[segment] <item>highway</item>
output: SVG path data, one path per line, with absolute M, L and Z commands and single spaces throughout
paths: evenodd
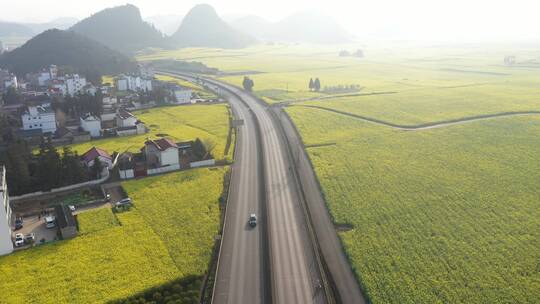
M 293 174 L 285 140 L 265 107 L 249 94 L 233 86 L 205 78 L 207 86 L 229 101 L 237 118 L 243 120 L 243 125 L 238 128 L 236 151 L 223 236 L 214 291 L 213 303 L 325 303 L 325 295 L 321 287 L 320 273 L 308 233 L 306 219 L 301 205 L 298 186 Z M 247 224 L 248 215 L 253 212 L 259 214 L 259 225 L 254 229 L 250 229 Z M 185 79 L 194 81 L 193 76 L 174 74 Z

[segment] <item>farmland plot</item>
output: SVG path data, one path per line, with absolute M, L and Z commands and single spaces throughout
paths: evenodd
M 0 303 L 105 303 L 109 301 L 125 299 L 154 287 L 186 278 L 197 278 L 198 284 L 189 285 L 195 289 L 188 292 L 197 298 L 201 279 L 207 268 L 215 235 L 219 227 L 219 198 L 222 192 L 225 169 L 200 169 L 192 171 L 180 172 L 123 183 L 135 204 L 129 211 L 114 214 L 107 208 L 97 209 L 79 214 L 80 235 L 73 239 L 56 242 L 0 257 Z M 192 298 L 188 298 L 183 303 L 192 303 Z
M 361 283 L 373 303 L 536 303 L 540 301 L 540 275 L 538 271 L 540 256 L 540 204 L 540 145 L 538 139 L 540 128 L 540 116 L 501 118 L 430 130 L 407 132 L 376 125 L 338 114 L 310 108 L 292 107 L 286 109 L 297 125 L 306 144 L 336 143 L 307 149 L 322 186 L 331 213 L 336 223 L 352 225 L 352 230 L 340 233 L 346 252 Z

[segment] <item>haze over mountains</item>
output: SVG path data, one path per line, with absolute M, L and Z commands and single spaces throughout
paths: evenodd
M 171 38 L 175 45 L 179 47 L 206 47 L 229 48 L 244 48 L 257 42 L 254 38 L 235 29 L 228 24 L 219 17 L 212 6 L 204 4 L 194 6 L 186 16 L 182 22 L 178 31 L 173 34 Z
M 5 36 L 9 36 L 30 37 L 38 34 L 48 29 L 56 28 L 59 29 L 66 29 L 68 28 L 77 22 L 77 19 L 73 18 L 64 17 L 55 19 L 49 22 L 41 23 L 24 23 L 8 22 L 0 21 L 0 37 Z
M 27 24 L 8 22 L 0 22 L 0 37 L 20 36 L 29 38 L 46 29 L 53 28 L 66 29 L 79 35 L 68 34 L 60 31 L 51 31 L 35 37 L 32 42 L 24 45 L 22 50 L 12 57 L 22 64 L 24 54 L 36 56 L 40 53 L 36 48 L 47 47 L 51 51 L 50 46 L 35 41 L 42 41 L 43 37 L 50 37 L 62 42 L 58 45 L 64 49 L 57 52 L 65 55 L 69 58 L 75 58 L 68 53 L 80 48 L 69 49 L 74 45 L 66 40 L 72 39 L 82 43 L 81 35 L 89 39 L 83 42 L 91 49 L 100 49 L 102 53 L 109 53 L 103 47 L 130 55 L 147 48 L 167 48 L 171 49 L 183 47 L 236 48 L 243 48 L 260 42 L 313 43 L 340 43 L 349 42 L 351 37 L 334 19 L 315 13 L 297 13 L 277 22 L 269 22 L 259 17 L 253 16 L 242 17 L 229 23 L 225 22 L 211 6 L 206 4 L 196 5 L 183 18 L 179 15 L 174 15 L 150 18 L 153 24 L 143 20 L 140 10 L 135 5 L 128 4 L 102 10 L 72 25 L 76 21 L 71 18 L 61 18 L 44 24 Z M 105 58 L 118 57 L 117 52 L 112 55 L 105 55 Z M 28 62 L 37 62 L 39 58 L 29 58 Z M 159 28 L 171 36 L 163 34 L 154 24 L 159 24 Z M 16 68 L 20 71 L 26 71 L 28 68 Z
M 260 40 L 265 41 L 299 43 L 297 42 L 328 44 L 329 43 L 343 43 L 350 42 L 352 37 L 335 19 L 315 12 L 300 12 L 289 16 L 275 23 L 270 22 L 261 17 L 250 15 L 235 20 L 231 22 L 233 27 L 255 37 Z

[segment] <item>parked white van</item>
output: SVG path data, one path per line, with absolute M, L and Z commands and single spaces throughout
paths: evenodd
M 55 223 L 55 218 L 52 216 L 48 216 L 43 220 L 45 220 L 46 228 L 55 228 L 56 224 Z

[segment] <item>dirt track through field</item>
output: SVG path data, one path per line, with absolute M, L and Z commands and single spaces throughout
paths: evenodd
M 339 114 L 344 115 L 369 122 L 390 127 L 401 130 L 408 131 L 418 131 L 439 128 L 451 126 L 475 121 L 491 119 L 503 117 L 513 116 L 536 115 L 540 115 L 540 111 L 505 112 L 492 114 L 479 115 L 449 120 L 428 123 L 416 125 L 401 125 L 373 118 L 350 113 L 338 110 L 312 105 L 295 105 L 293 106 L 311 108 L 332 112 Z

